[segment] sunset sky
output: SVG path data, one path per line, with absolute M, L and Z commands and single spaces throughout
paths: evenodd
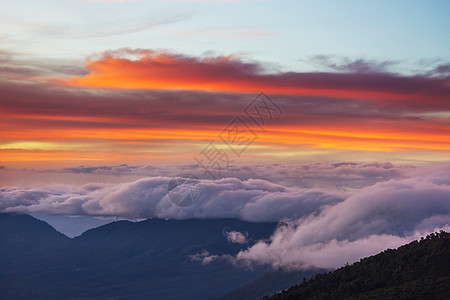
M 450 161 L 450 18 L 448 1 L 375 1 L 362 3 L 358 1 L 192 1 L 102 1 L 64 0 L 26 1 L 2 1 L 0 16 L 0 166 L 7 169 L 33 168 L 43 169 L 83 165 L 158 164 L 194 164 L 196 158 L 211 142 L 235 163 L 309 163 L 319 161 L 387 161 L 400 164 L 435 165 Z M 263 91 L 280 110 L 261 127 L 250 119 L 244 110 Z M 238 155 L 223 140 L 237 116 L 243 121 L 247 136 L 252 139 Z
M 253 222 L 284 222 L 269 241 L 261 241 L 239 254 L 239 259 L 275 266 L 303 268 L 305 263 L 318 267 L 337 267 L 391 247 L 396 247 L 435 231 L 450 228 L 450 1 L 169 0 L 165 1 L 127 0 L 22 0 L 0 2 L 0 212 L 19 212 L 32 214 L 72 237 L 85 230 L 117 219 L 140 220 L 148 218 L 183 219 L 233 218 Z M 189 197 L 195 191 L 196 199 L 185 205 L 171 198 L 176 187 Z M 190 177 L 190 181 L 175 181 L 180 177 Z

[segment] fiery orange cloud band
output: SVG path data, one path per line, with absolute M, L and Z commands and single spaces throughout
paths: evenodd
M 286 113 L 265 131 L 258 131 L 258 138 L 248 149 L 248 157 L 295 156 L 301 151 L 316 153 L 327 151 L 349 151 L 395 153 L 424 153 L 424 160 L 433 159 L 433 153 L 440 153 L 442 159 L 450 150 L 450 95 L 448 79 L 422 76 L 403 76 L 391 74 L 295 73 L 267 73 L 261 64 L 244 62 L 235 57 L 197 58 L 148 50 L 121 50 L 104 54 L 87 62 L 88 75 L 51 80 L 52 84 L 48 85 L 0 81 L 0 164 L 23 162 L 56 161 L 62 162 L 85 161 L 148 162 L 181 160 L 188 163 L 211 139 L 220 143 L 218 135 L 233 117 L 242 113 L 243 107 L 256 95 L 244 93 L 263 90 L 273 95 Z M 61 83 L 71 87 L 60 87 Z M 415 160 L 421 154 L 414 154 Z
M 100 57 L 89 59 L 85 67 L 89 72 L 86 76 L 68 78 L 63 80 L 53 79 L 53 81 L 71 86 L 98 88 L 151 89 L 166 89 L 235 92 L 247 92 L 252 93 L 262 91 L 273 94 L 300 95 L 314 95 L 332 97 L 368 99 L 415 100 L 440 101 L 448 98 L 450 92 L 446 82 L 439 79 L 408 77 L 403 77 L 390 74 L 344 74 L 322 73 L 267 73 L 261 64 L 244 62 L 235 56 L 213 57 L 199 58 L 149 50 L 139 50 L 123 49 L 118 51 L 105 53 Z

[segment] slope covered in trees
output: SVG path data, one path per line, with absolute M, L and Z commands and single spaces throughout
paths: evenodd
M 389 249 L 376 255 L 361 260 L 351 265 L 340 268 L 333 272 L 318 274 L 314 278 L 292 287 L 283 292 L 274 295 L 269 299 L 398 299 L 450 299 L 450 233 L 442 231 L 431 234 L 419 241 L 414 241 L 395 250 Z

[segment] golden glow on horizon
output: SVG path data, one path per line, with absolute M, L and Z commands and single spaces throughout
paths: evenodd
M 179 128 L 149 129 L 58 129 L 49 129 L 30 128 L 26 130 L 8 131 L 6 135 L 2 134 L 2 139 L 10 141 L 0 144 L 1 154 L 0 162 L 39 161 L 114 161 L 121 162 L 166 159 L 173 157 L 190 164 L 193 157 L 207 145 L 209 141 L 214 140 L 216 145 L 223 150 L 228 149 L 218 137 L 219 132 L 215 129 L 207 130 L 183 129 Z M 366 152 L 397 152 L 401 153 L 416 152 L 450 151 L 450 136 L 442 134 L 435 134 L 411 132 L 408 136 L 405 132 L 394 132 L 375 130 L 371 132 L 364 132 L 355 127 L 354 129 L 325 128 L 321 129 L 277 128 L 277 131 L 258 132 L 259 137 L 247 150 L 241 161 L 246 161 L 246 155 L 250 158 L 267 155 L 275 155 L 280 158 L 287 157 L 300 150 L 320 153 L 324 150 L 342 150 Z

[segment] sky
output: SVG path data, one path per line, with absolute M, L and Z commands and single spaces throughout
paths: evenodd
M 64 167 L 78 165 L 195 163 L 195 156 L 211 142 L 224 151 L 231 150 L 218 135 L 236 118 L 240 116 L 257 137 L 235 163 L 299 163 L 319 161 L 388 161 L 401 163 L 434 164 L 449 160 L 450 141 L 449 134 L 450 109 L 448 84 L 450 43 L 448 34 L 450 5 L 445 1 L 370 1 L 204 1 L 25 1 L 3 1 L 0 21 L 1 101 L 0 164 L 8 168 L 30 168 L 45 169 L 48 165 Z M 282 115 L 271 120 L 263 130 L 246 118 L 244 109 L 263 91 L 278 105 Z
M 435 230 L 448 228 L 450 220 L 450 3 L 446 1 L 394 1 L 172 0 L 163 1 L 127 0 L 51 0 L 33 1 L 1 1 L 0 20 L 0 212 L 28 212 L 48 222 L 71 237 L 87 229 L 117 219 L 141 220 L 147 218 L 237 218 L 253 222 L 284 221 L 269 241 L 261 241 L 231 259 L 288 268 L 334 267 L 409 241 Z M 170 192 L 178 175 L 191 178 L 178 186 L 195 187 L 196 196 L 188 206 L 175 203 Z M 224 258 L 206 252 L 196 257 L 205 262 Z M 230 240 L 244 242 L 245 233 L 234 233 Z M 340 258 L 330 260 L 334 253 Z

